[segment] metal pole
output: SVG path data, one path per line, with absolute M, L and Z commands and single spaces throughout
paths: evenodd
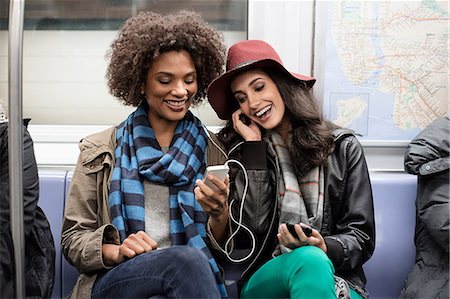
M 310 73 L 314 78 L 315 74 L 314 75 L 315 70 L 314 68 L 315 66 L 315 50 L 316 26 L 316 22 L 317 14 L 316 16 L 317 5 L 316 0 L 313 1 L 312 18 L 313 22 L 312 27 L 312 37 L 311 50 L 312 55 L 311 62 L 311 67 Z
M 9 59 L 9 114 L 8 137 L 9 163 L 10 201 L 10 209 L 11 229 L 14 247 L 15 265 L 15 283 L 16 298 L 25 298 L 25 280 L 24 265 L 25 257 L 23 199 L 23 131 L 22 108 L 22 67 L 23 35 L 24 9 L 24 1 L 16 0 L 10 0 L 9 30 L 9 47 L 8 51 Z

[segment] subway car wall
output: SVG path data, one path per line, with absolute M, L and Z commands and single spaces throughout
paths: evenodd
M 163 13 L 189 8 L 199 12 L 209 22 L 223 32 L 228 47 L 240 40 L 261 39 L 271 43 L 282 58 L 286 69 L 317 78 L 313 91 L 326 117 L 339 125 L 355 130 L 363 146 L 369 169 L 374 198 L 376 230 L 376 248 L 373 256 L 364 266 L 370 298 L 398 298 L 403 284 L 414 261 L 415 253 L 414 241 L 416 177 L 405 173 L 403 166 L 406 146 L 419 132 L 435 119 L 448 114 L 450 104 L 448 74 L 450 40 L 448 36 L 449 9 L 447 1 L 335 1 L 189 0 L 142 1 L 98 0 L 30 0 L 25 2 L 23 50 L 23 118 L 31 118 L 29 130 L 34 142 L 34 150 L 39 169 L 40 195 L 39 203 L 48 217 L 56 247 L 55 282 L 51 298 L 66 298 L 75 283 L 78 273 L 63 257 L 60 246 L 60 237 L 65 201 L 79 152 L 78 143 L 84 137 L 119 123 L 134 109 L 124 107 L 108 93 L 105 80 L 106 64 L 105 54 L 119 27 L 126 18 L 148 9 Z M 7 107 L 9 94 L 8 44 L 9 0 L 0 0 L 0 105 Z M 207 102 L 191 110 L 214 132 L 218 132 L 223 124 Z M 231 278 L 226 282 L 231 285 L 236 282 Z
M 73 167 L 78 153 L 77 142 L 84 136 L 120 122 L 132 109 L 123 106 L 108 94 L 104 78 L 106 67 L 105 53 L 118 28 L 125 18 L 142 10 L 149 9 L 164 13 L 188 7 L 198 11 L 210 22 L 223 31 L 228 45 L 243 39 L 264 39 L 273 45 L 283 58 L 287 68 L 317 78 L 314 92 L 328 118 L 359 133 L 365 150 L 370 169 L 376 171 L 403 171 L 403 148 L 420 130 L 433 120 L 448 113 L 448 84 L 446 80 L 448 57 L 443 46 L 448 45 L 448 8 L 445 1 L 436 1 L 432 6 L 422 3 L 337 1 L 333 2 L 313 1 L 135 1 L 130 2 L 98 0 L 89 2 L 60 0 L 56 1 L 26 1 L 25 8 L 23 59 L 23 117 L 31 118 L 30 131 L 34 139 L 39 167 Z M 7 10 L 9 1 L 0 1 L 0 62 L 7 67 L 8 49 Z M 206 103 L 192 110 L 214 131 L 224 125 Z M 3 66 L 0 71 L 0 100 L 7 102 L 8 68 Z M 433 22 L 406 21 L 400 13 L 433 18 Z

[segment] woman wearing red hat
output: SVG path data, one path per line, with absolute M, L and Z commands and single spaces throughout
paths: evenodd
M 362 266 L 373 254 L 375 242 L 375 230 L 372 193 L 369 175 L 362 147 L 352 131 L 338 127 L 323 118 L 310 90 L 316 79 L 287 71 L 283 66 L 281 59 L 271 46 L 260 40 L 250 40 L 237 43 L 229 49 L 227 60 L 227 72 L 212 82 L 208 90 L 209 101 L 220 118 L 228 121 L 226 125 L 217 135 L 228 150 L 228 156 L 241 162 L 246 170 L 230 162 L 230 194 L 228 203 L 215 203 L 230 207 L 217 209 L 221 213 L 214 213 L 211 189 L 200 183 L 195 191 L 197 199 L 211 217 L 209 223 L 210 234 L 215 237 L 215 250 L 225 259 L 245 264 L 239 284 L 241 298 L 368 298 L 365 288 L 366 281 Z M 295 224 L 290 232 L 286 223 Z

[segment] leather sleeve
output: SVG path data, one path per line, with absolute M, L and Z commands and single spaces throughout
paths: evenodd
M 330 201 L 335 203 L 335 227 L 331 236 L 324 237 L 328 248 L 328 255 L 332 261 L 337 271 L 350 270 L 365 263 L 373 253 L 375 245 L 375 227 L 373 201 L 372 190 L 368 171 L 362 147 L 356 137 L 349 136 L 337 143 L 334 155 L 338 158 L 330 159 L 334 165 L 329 165 L 329 174 L 328 179 L 335 178 L 328 184 L 334 184 L 334 193 L 329 194 Z

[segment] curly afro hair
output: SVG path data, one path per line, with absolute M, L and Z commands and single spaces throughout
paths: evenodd
M 224 67 L 226 50 L 223 34 L 204 21 L 199 14 L 191 11 L 183 10 L 175 14 L 163 15 L 152 12 L 143 12 L 125 21 L 107 53 L 109 60 L 106 76 L 108 87 L 111 94 L 125 105 L 130 106 L 138 106 L 145 97 L 141 93 L 141 87 L 145 82 L 148 70 L 154 58 L 162 53 L 173 50 L 186 50 L 191 54 L 197 71 L 198 91 L 193 100 L 193 105 L 202 102 L 206 95 L 206 88 L 212 80 L 222 73 Z

